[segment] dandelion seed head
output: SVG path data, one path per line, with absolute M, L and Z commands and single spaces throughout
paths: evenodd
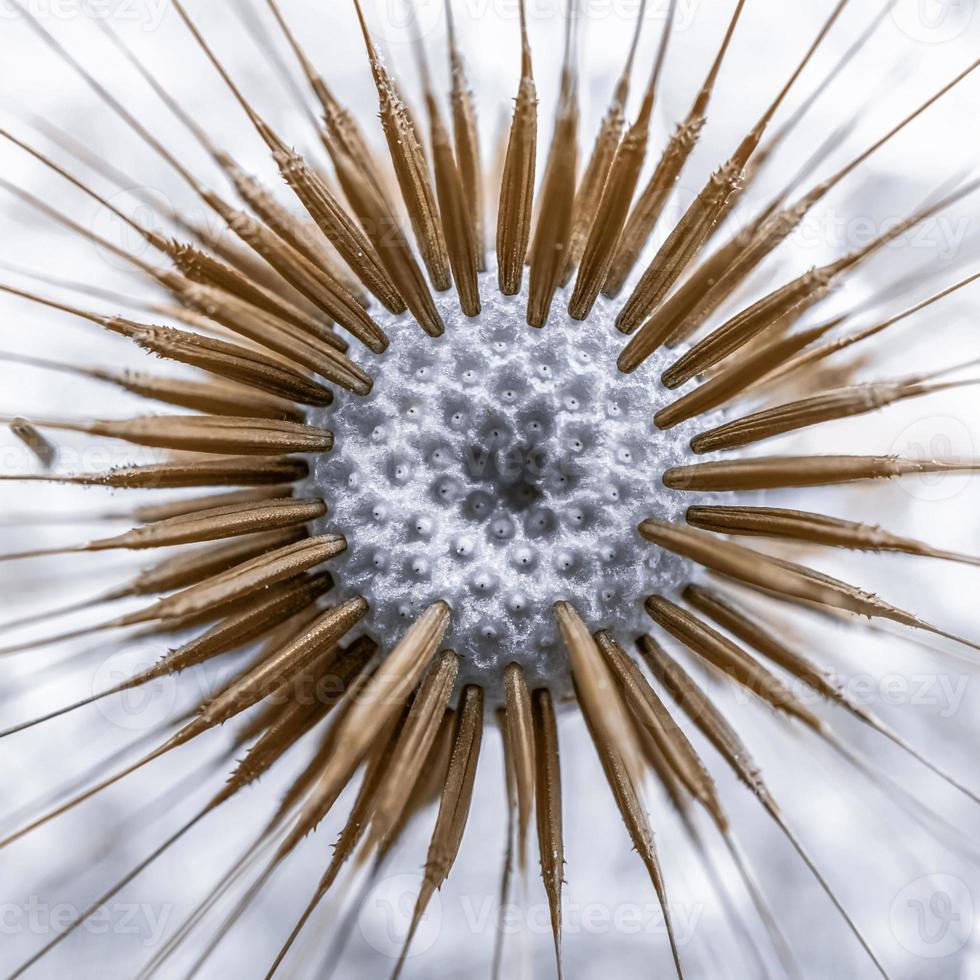
M 596 623 L 621 618 L 623 607 L 634 610 L 628 629 L 643 630 L 642 597 L 677 586 L 692 574 L 688 561 L 645 545 L 634 528 L 650 512 L 670 521 L 681 519 L 690 498 L 661 484 L 663 471 L 691 458 L 689 426 L 658 432 L 652 414 L 677 396 L 660 385 L 661 357 L 654 357 L 629 377 L 614 370 L 615 353 L 623 343 L 610 311 L 600 303 L 587 325 L 571 321 L 557 302 L 545 330 L 525 324 L 526 296 L 502 297 L 489 272 L 484 277 L 485 308 L 479 318 L 464 318 L 453 298 L 439 303 L 447 328 L 443 338 L 428 338 L 408 320 L 384 326 L 397 341 L 376 363 L 375 384 L 368 398 L 340 398 L 315 421 L 335 432 L 335 450 L 316 465 L 311 483 L 331 508 L 319 530 L 344 527 L 351 549 L 336 567 L 345 590 L 366 596 L 372 608 L 365 627 L 378 635 L 396 635 L 438 596 L 448 600 L 456 613 L 449 643 L 464 654 L 460 677 L 482 684 L 491 698 L 502 696 L 502 668 L 512 661 L 523 665 L 532 679 L 564 695 L 571 688 L 552 610 L 556 597 L 570 600 Z

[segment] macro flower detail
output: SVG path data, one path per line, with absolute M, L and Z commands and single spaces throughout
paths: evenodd
M 492 272 L 479 277 L 485 297 L 478 322 L 446 309 L 446 334 L 433 339 L 399 324 L 400 341 L 380 358 L 371 393 L 363 398 L 339 398 L 315 421 L 334 433 L 334 449 L 317 462 L 305 491 L 332 502 L 329 514 L 318 522 L 324 531 L 349 534 L 351 547 L 333 566 L 341 593 L 363 594 L 371 606 L 368 624 L 381 635 L 396 635 L 432 601 L 442 596 L 455 611 L 447 642 L 467 651 L 460 674 L 489 690 L 501 689 L 500 664 L 521 663 L 531 680 L 570 692 L 570 680 L 552 609 L 557 596 L 568 597 L 592 621 L 601 622 L 627 607 L 632 629 L 643 630 L 642 600 L 653 590 L 675 588 L 691 573 L 688 564 L 667 551 L 649 548 L 635 528 L 651 513 L 669 522 L 682 518 L 690 496 L 658 486 L 662 472 L 690 458 L 691 424 L 658 435 L 651 415 L 671 398 L 658 386 L 655 360 L 625 379 L 610 368 L 618 349 L 612 318 L 596 312 L 589 335 L 555 315 L 544 331 L 530 331 L 524 322 L 522 297 L 500 297 Z
M 44 117 L 0 131 L 6 149 L 125 228 L 121 241 L 84 222 L 66 199 L 0 180 L 26 214 L 119 263 L 144 292 L 126 297 L 65 272 L 5 265 L 4 302 L 80 331 L 94 358 L 81 364 L 39 335 L 0 364 L 43 376 L 53 402 L 57 377 L 96 386 L 105 401 L 70 414 L 12 411 L 2 418 L 25 464 L 3 468 L 1 488 L 27 503 L 34 487 L 114 496 L 103 511 L 16 512 L 10 522 L 29 543 L 51 521 L 73 528 L 69 544 L 45 540 L 0 555 L 11 579 L 36 561 L 132 552 L 121 582 L 75 601 L 38 573 L 38 605 L 5 620 L 0 658 L 30 665 L 10 678 L 32 709 L 5 711 L 0 741 L 24 746 L 58 719 L 91 717 L 104 729 L 123 698 L 170 689 L 161 717 L 121 749 L 60 776 L 0 827 L 0 851 L 28 846 L 150 771 L 164 772 L 138 821 L 169 823 L 120 875 L 103 876 L 69 918 L 4 966 L 12 977 L 38 973 L 152 868 L 199 859 L 208 883 L 188 895 L 136 973 L 142 978 L 206 972 L 263 909 L 255 975 L 327 975 L 342 964 L 353 921 L 394 866 L 418 868 L 395 947 L 371 969 L 427 971 L 419 935 L 484 811 L 495 806 L 501 829 L 488 879 L 501 907 L 544 895 L 551 971 L 579 975 L 563 953 L 574 867 L 566 851 L 582 742 L 620 823 L 594 830 L 594 841 L 634 851 L 644 891 L 664 927 L 643 952 L 682 977 L 809 976 L 800 941 L 763 881 L 745 826 L 764 826 L 766 849 L 785 846 L 815 890 L 805 898 L 808 921 L 841 927 L 867 975 L 892 976 L 897 952 L 881 942 L 882 918 L 855 904 L 862 874 L 828 858 L 755 751 L 775 751 L 807 792 L 811 754 L 822 750 L 951 851 L 975 856 L 969 836 L 877 759 L 881 745 L 968 804 L 980 804 L 971 779 L 854 694 L 836 640 L 867 636 L 925 658 L 972 662 L 980 640 L 829 565 L 828 556 L 882 554 L 929 585 L 929 562 L 969 568 L 980 558 L 850 514 L 844 492 L 912 478 L 969 478 L 980 462 L 939 445 L 917 455 L 835 441 L 835 424 L 976 386 L 974 357 L 938 340 L 939 364 L 912 364 L 889 342 L 978 279 L 932 261 L 871 277 L 886 249 L 967 203 L 980 182 L 953 174 L 918 200 L 900 194 L 900 216 L 806 268 L 784 254 L 808 219 L 971 78 L 980 61 L 950 68 L 942 84 L 873 130 L 850 105 L 837 131 L 809 140 L 808 116 L 887 24 L 897 0 L 877 1 L 827 73 L 816 65 L 853 4 L 824 2 L 817 32 L 792 39 L 793 65 L 743 121 L 730 154 L 701 181 L 692 176 L 754 4 L 731 0 L 689 103 L 664 140 L 654 126 L 679 34 L 677 0 L 652 19 L 644 0 L 622 42 L 623 62 L 598 119 L 585 118 L 580 54 L 590 23 L 578 0 L 564 4 L 555 97 L 544 101 L 527 5 L 518 0 L 513 91 L 493 153 L 478 120 L 496 109 L 468 76 L 471 35 L 460 8 L 445 0 L 446 49 L 413 37 L 414 77 L 395 69 L 367 4 L 348 3 L 378 119 L 353 112 L 333 89 L 328 57 L 309 44 L 284 1 L 229 6 L 288 92 L 292 115 L 275 112 L 188 3 L 168 0 L 184 39 L 266 156 L 252 160 L 223 146 L 204 105 L 182 102 L 107 18 L 92 18 L 105 43 L 194 147 L 185 155 L 22 0 L 11 0 L 23 28 L 178 182 L 191 204 L 166 209 L 86 139 L 86 121 L 65 132 Z M 706 882 L 728 945 L 679 921 L 679 854 Z M 100 668 L 89 692 L 72 685 L 77 639 L 100 654 L 162 650 L 152 661 Z M 529 952 L 498 927 L 484 959 L 496 978 Z M 112 465 L 67 466 L 62 439 L 112 445 Z M 919 877 L 900 893 L 952 924 L 965 916 L 922 890 Z M 246 849 L 225 862 L 222 820 L 249 828 Z M 794 137 L 809 144 L 803 167 L 778 165 Z M 488 749 L 502 754 L 496 795 L 486 796 Z M 72 840 L 85 872 L 100 868 L 98 848 Z M 855 823 L 865 804 L 844 788 L 841 820 Z M 278 882 L 304 865 L 317 872 L 283 896 Z M 892 930 L 908 929 L 905 909 L 891 905 Z M 862 302 L 845 290 L 867 276 Z M 757 715 L 778 734 L 760 740 Z

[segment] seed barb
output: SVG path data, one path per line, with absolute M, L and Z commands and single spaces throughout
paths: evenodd
M 929 203 L 867 244 L 822 267 L 811 269 L 795 279 L 777 288 L 728 320 L 692 348 L 665 371 L 662 380 L 669 387 L 676 387 L 725 358 L 765 331 L 780 323 L 787 325 L 796 321 L 809 309 L 827 295 L 839 280 L 890 243 L 980 186 L 980 182 L 973 182 L 933 203 Z M 621 362 L 631 363 L 625 351 Z
M 646 679 L 636 664 L 608 631 L 601 631 L 596 637 L 599 649 L 637 726 L 652 742 L 657 755 L 683 790 L 704 807 L 720 830 L 728 830 L 728 820 L 721 805 L 713 780 L 696 750 L 675 722 L 665 704 Z
M 183 671 L 248 643 L 289 619 L 332 588 L 334 582 L 327 572 L 316 576 L 303 578 L 250 605 L 242 612 L 231 616 L 193 640 L 170 652 L 151 667 L 109 688 L 49 713 L 0 731 L 0 738 L 20 732 L 108 697 L 134 689 L 159 678 Z
M 630 838 L 648 873 L 662 909 L 678 977 L 684 977 L 672 923 L 663 876 L 652 832 L 640 797 L 642 790 L 642 774 L 636 762 L 640 757 L 640 750 L 628 716 L 628 710 L 617 692 L 614 680 L 599 654 L 598 634 L 592 640 L 592 649 L 583 653 L 592 665 L 576 676 L 575 683 L 585 719 L 611 790 Z M 626 741 L 610 742 L 599 733 L 621 728 L 626 732 Z
M 506 730 L 506 740 L 509 747 L 509 764 L 512 769 L 518 816 L 518 857 L 522 869 L 526 866 L 527 854 L 527 837 L 534 804 L 535 782 L 535 759 L 534 722 L 532 700 L 523 669 L 518 663 L 512 663 L 505 668 L 504 675 L 505 704 L 503 724 Z
M 50 300 L 35 293 L 0 283 L 0 292 L 21 297 L 44 306 L 71 314 L 128 339 L 149 353 L 195 367 L 225 379 L 258 389 L 269 394 L 303 404 L 322 406 L 330 404 L 333 396 L 330 390 L 305 374 L 288 361 L 245 346 L 170 327 L 141 323 L 119 316 L 106 316 Z
M 650 264 L 617 318 L 617 324 L 623 332 L 631 332 L 661 303 L 730 211 L 734 197 L 744 177 L 746 169 L 775 113 L 849 1 L 839 0 L 819 33 L 790 78 L 749 133 L 738 146 L 729 160 L 713 174 L 704 188 L 676 225 Z
M 416 694 L 386 768 L 383 784 L 378 791 L 371 818 L 371 840 L 376 845 L 392 840 L 413 790 L 420 778 L 430 752 L 435 744 L 456 683 L 460 661 L 458 655 L 451 649 L 440 653 L 429 669 Z
M 577 58 L 577 37 L 579 13 L 574 0 L 569 0 L 566 16 L 567 23 L 559 99 L 553 134 L 540 193 L 535 231 L 528 260 L 530 267 L 530 280 L 527 319 L 528 325 L 538 328 L 545 327 L 568 257 L 568 251 L 572 230 L 578 159 L 579 102 Z
M 266 259 L 287 280 L 333 320 L 376 353 L 384 352 L 388 342 L 384 332 L 342 284 L 293 245 L 266 226 L 230 206 L 214 193 L 205 191 L 201 196 L 228 224 L 229 228 Z M 365 261 L 374 257 L 374 250 L 335 200 L 327 186 L 293 153 L 290 159 L 293 177 L 300 170 L 315 188 L 323 209 L 311 209 L 304 197 L 300 197 L 313 219 L 324 221 L 321 230 L 334 234 L 331 240 L 361 279 L 378 285 L 377 270 L 364 269 Z M 288 153 L 287 148 L 244 98 L 208 45 L 179 0 L 174 0 L 174 9 L 226 84 L 274 155 Z M 389 283 L 382 278 L 378 287 L 384 296 Z M 388 294 L 396 306 L 398 301 Z
M 694 309 L 679 318 L 676 311 L 667 309 L 676 305 L 671 301 L 666 302 L 641 329 L 648 332 L 667 333 L 669 337 L 689 336 L 743 284 L 754 270 L 784 241 L 797 230 L 809 212 L 845 179 L 975 70 L 980 62 L 975 62 L 901 120 L 886 133 L 830 176 L 820 181 L 797 201 L 773 212 L 754 224 L 745 236 L 747 244 L 706 291 L 702 290 Z M 662 317 L 670 320 L 669 329 L 663 325 Z M 686 283 L 682 290 L 690 288 Z
M 480 260 L 472 209 L 466 202 L 466 190 L 454 153 L 453 144 L 442 115 L 438 100 L 433 90 L 423 40 L 417 39 L 415 45 L 429 123 L 431 151 L 433 158 L 436 189 L 449 262 L 464 315 L 472 317 L 479 315 L 481 307 L 478 278 Z
M 979 471 L 980 463 L 971 461 L 918 460 L 893 456 L 850 456 L 819 455 L 815 456 L 774 456 L 695 464 L 668 469 L 663 476 L 664 484 L 670 488 L 697 492 L 735 491 L 840 485 L 858 481 L 885 479 L 921 474 L 947 474 Z
M 588 316 L 608 275 L 626 221 L 646 155 L 649 138 L 649 128 L 659 80 L 665 61 L 676 12 L 676 0 L 671 1 L 654 64 L 636 121 L 630 126 L 617 150 L 607 177 L 587 240 L 569 306 L 569 314 L 573 319 L 582 320 Z
M 426 859 L 422 883 L 402 951 L 392 976 L 398 978 L 418 926 L 431 898 L 448 877 L 457 856 L 469 815 L 482 737 L 484 696 L 482 689 L 474 685 L 467 685 L 462 693 L 449 768 L 441 795 L 439 810 Z
M 331 147 L 338 147 L 343 155 L 349 158 L 360 173 L 373 185 L 374 191 L 384 199 L 388 211 L 394 210 L 387 198 L 388 183 L 382 174 L 375 156 L 366 137 L 353 114 L 340 103 L 305 53 L 295 34 L 283 16 L 277 0 L 266 0 L 268 6 L 291 48 L 321 106 L 330 139 L 329 151 Z M 343 185 L 343 176 L 338 171 L 338 177 Z
M 695 608 L 709 616 L 725 629 L 760 652 L 765 657 L 805 683 L 824 698 L 842 707 L 865 724 L 897 745 L 947 782 L 974 801 L 978 801 L 977 795 L 942 768 L 924 756 L 905 739 L 892 729 L 807 658 L 780 640 L 777 636 L 720 593 L 699 586 L 689 585 L 684 591 L 684 598 Z
M 850 550 L 897 553 L 942 559 L 973 565 L 980 565 L 980 558 L 934 548 L 922 542 L 886 531 L 879 526 L 850 521 L 815 513 L 768 507 L 740 507 L 703 506 L 688 508 L 686 519 L 689 524 L 702 530 L 731 535 L 769 537 Z
M 706 121 L 708 108 L 716 81 L 746 0 L 738 1 L 717 54 L 688 114 L 671 136 L 648 183 L 637 199 L 623 228 L 601 291 L 610 299 L 618 296 L 657 224 L 667 200 L 697 144 Z
M 869 942 L 844 907 L 794 832 L 790 829 L 772 796 L 766 788 L 743 743 L 712 702 L 678 664 L 656 645 L 644 643 L 644 651 L 650 654 L 651 667 L 661 675 L 682 709 L 713 744 L 735 773 L 750 789 L 793 846 L 827 895 L 880 974 L 887 979 L 888 975 Z
M 644 604 L 645 610 L 658 625 L 693 652 L 738 683 L 746 691 L 767 703 L 773 708 L 819 732 L 823 732 L 823 725 L 819 718 L 803 704 L 783 682 L 738 645 L 677 604 L 658 595 L 649 597 Z
M 785 337 L 778 337 L 739 358 L 698 387 L 656 413 L 653 420 L 659 429 L 668 429 L 682 422 L 713 410 L 747 391 L 752 384 L 768 374 L 801 350 L 822 337 L 835 325 L 834 321 Z
M 651 542 L 692 560 L 712 571 L 768 593 L 805 603 L 813 603 L 873 619 L 880 618 L 939 635 L 971 647 L 980 649 L 976 644 L 945 632 L 872 594 L 803 566 L 771 557 L 702 532 L 647 518 L 639 527 L 640 535 Z
M 296 54 L 324 110 L 327 132 L 321 134 L 345 194 L 402 301 L 399 305 L 385 304 L 395 313 L 407 306 L 427 333 L 437 337 L 444 332 L 444 325 L 433 300 L 424 276 L 402 232 L 399 219 L 391 203 L 377 163 L 353 116 L 338 102 L 309 62 L 273 0 L 267 0 Z M 310 207 L 316 207 L 318 192 L 309 183 L 308 168 L 292 167 L 292 157 L 282 148 L 279 157 L 285 179 L 295 182 L 294 190 L 309 197 Z
M 960 381 L 929 384 L 915 380 L 905 381 L 872 382 L 829 391 L 753 413 L 747 416 L 727 422 L 691 439 L 691 448 L 698 453 L 736 448 L 823 423 L 870 413 L 899 402 L 978 383 L 975 378 Z
M 537 139 L 537 94 L 533 74 L 530 44 L 528 39 L 525 0 L 519 0 L 521 43 L 522 48 L 520 81 L 503 164 L 497 218 L 496 249 L 498 264 L 498 283 L 503 295 L 515 295 L 520 291 L 531 230 Z
M 237 453 L 265 456 L 276 453 L 323 452 L 332 448 L 332 437 L 329 432 L 307 424 L 267 419 L 245 419 L 227 416 L 152 416 L 121 421 L 83 421 L 38 419 L 36 424 L 46 427 L 119 439 L 138 445 L 176 450 L 222 454 Z
M 215 457 L 211 459 L 121 467 L 100 473 L 62 474 L 0 474 L 0 481 L 49 482 L 126 489 L 163 489 L 278 485 L 284 481 L 295 482 L 307 477 L 309 469 L 307 462 L 299 457 L 242 457 Z
M 451 282 L 449 259 L 427 163 L 410 115 L 374 46 L 359 0 L 354 0 L 354 6 L 363 37 L 379 101 L 382 126 L 400 189 L 415 235 L 416 241 L 434 288 L 441 292 L 450 288 Z
M 578 186 L 573 207 L 573 222 L 567 257 L 563 271 L 561 285 L 566 285 L 580 263 L 606 181 L 622 137 L 625 124 L 625 109 L 630 89 L 631 79 L 641 32 L 645 20 L 647 0 L 641 0 L 626 62 L 613 90 L 608 107 L 599 127 L 586 168 Z
M 368 751 L 379 732 L 401 708 L 432 660 L 451 619 L 449 607 L 441 600 L 433 604 L 412 624 L 361 691 L 350 699 L 348 710 L 336 724 L 329 755 L 314 772 L 313 785 L 291 830 L 277 852 L 280 859 L 286 856 L 307 833 L 315 828 L 330 809 Z
M 98 539 L 79 545 L 0 555 L 0 562 L 47 555 L 94 552 L 119 549 L 141 550 L 210 541 L 300 525 L 326 514 L 326 506 L 322 501 L 313 499 L 302 500 L 288 499 L 222 506 L 162 520 L 107 538 Z
M 404 732 L 400 725 L 394 724 L 390 735 L 383 735 L 380 750 L 375 752 L 369 760 L 348 819 L 337 841 L 330 863 L 313 896 L 279 951 L 266 976 L 266 980 L 270 980 L 274 976 L 311 916 L 332 885 L 344 863 L 353 853 L 366 827 L 380 787 L 389 771 L 392 754 L 396 746 L 402 744 Z
M 536 818 L 542 877 L 548 900 L 558 973 L 562 978 L 561 937 L 562 908 L 561 896 L 564 879 L 564 856 L 560 759 L 557 726 L 551 693 L 545 688 L 534 690 L 532 697 L 534 724 Z
M 699 316 L 709 297 L 713 299 L 722 295 L 713 288 L 752 242 L 765 224 L 775 215 L 796 186 L 826 157 L 845 141 L 857 124 L 857 120 L 853 118 L 844 122 L 814 151 L 801 168 L 771 199 L 756 217 L 708 256 L 664 301 L 641 326 L 624 351 L 622 359 L 622 370 L 630 371 L 665 344 L 675 345 L 686 339 L 700 324 Z
M 802 353 L 782 367 L 773 372 L 764 381 L 769 384 L 787 379 L 801 370 L 830 356 L 882 333 L 892 326 L 905 320 L 980 278 L 980 271 L 970 275 L 954 284 L 939 291 L 902 312 L 854 332 L 831 340 L 811 350 Z
M 474 97 L 467 80 L 463 58 L 458 44 L 451 0 L 446 0 L 445 6 L 450 74 L 450 91 L 456 159 L 464 194 L 464 200 L 469 213 L 473 240 L 476 244 L 478 271 L 486 271 L 484 195 L 484 178 Z

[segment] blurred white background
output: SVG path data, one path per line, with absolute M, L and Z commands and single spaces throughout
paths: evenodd
M 718 697 L 756 755 L 787 815 L 896 978 L 980 978 L 980 942 L 972 929 L 980 908 L 976 858 L 939 842 L 828 748 L 722 688 Z M 47 940 L 54 906 L 82 906 L 187 818 L 213 792 L 214 780 L 177 799 L 166 789 L 223 751 L 220 735 L 154 765 L 1 855 L 0 958 L 10 968 Z M 620 824 L 582 725 L 571 712 L 562 724 L 567 852 L 565 955 L 570 978 L 669 976 L 671 968 L 653 892 Z M 835 128 L 860 110 L 856 131 L 818 170 L 819 177 L 840 166 L 972 61 L 980 47 L 980 5 L 973 0 L 899 0 L 867 46 L 807 115 L 746 205 L 757 204 L 780 187 Z M 757 277 L 756 293 L 843 253 L 918 205 L 935 189 L 976 171 L 979 72 L 833 192 Z M 869 705 L 931 757 L 974 786 L 980 695 L 971 651 L 937 643 L 945 655 L 893 638 L 823 626 L 799 617 L 793 639 L 828 669 L 859 680 Z M 108 936 L 81 930 L 32 975 L 130 977 L 153 952 L 161 929 L 175 925 L 260 828 L 284 783 L 279 771 L 212 817 L 118 897 L 132 907 L 138 935 L 112 918 Z M 203 217 L 191 192 L 3 2 L 0 6 L 0 120 L 13 133 L 50 150 L 37 122 L 59 127 L 166 203 Z M 489 973 L 505 817 L 498 738 L 489 730 L 471 820 L 457 865 L 405 969 L 407 977 L 472 977 Z M 716 91 L 705 135 L 678 188 L 677 207 L 687 202 L 750 127 L 809 44 L 833 3 L 749 0 Z M 756 804 L 705 749 L 738 832 L 808 978 L 872 977 L 872 968 L 812 879 Z M 279 186 L 264 147 L 166 0 L 92 0 L 175 97 L 243 164 Z M 165 685 L 137 705 L 97 707 L 8 740 L 0 748 L 1 821 L 145 732 L 194 691 Z M 262 0 L 188 1 L 188 8 L 250 99 L 284 136 L 318 160 L 323 156 L 274 59 L 284 59 L 295 85 L 303 83 Z M 792 496 L 793 501 L 927 539 L 936 546 L 980 555 L 980 482 L 968 476 Z M 867 452 L 978 458 L 980 422 L 976 389 L 965 388 L 786 441 L 794 452 Z M 930 276 L 867 314 L 892 314 L 976 269 L 979 255 L 974 198 L 967 198 L 918 236 L 884 252 L 820 312 L 843 310 L 915 276 Z M 650 808 L 691 978 L 752 977 L 674 814 L 655 792 Z M 31 287 L 11 265 L 140 298 L 147 289 L 119 260 L 59 227 L 0 188 L 0 281 Z M 222 176 L 72 0 L 23 0 L 47 29 L 199 177 L 224 190 Z M 980 570 L 899 557 L 828 556 L 821 565 L 954 632 L 980 639 L 975 609 Z M 208 962 L 207 976 L 261 976 L 321 874 L 344 809 L 341 804 Z M 0 728 L 83 695 L 162 650 L 111 650 L 111 638 L 61 671 L 35 672 L 94 645 L 91 639 L 3 659 L 0 665 Z M 454 0 L 453 7 L 479 109 L 485 161 L 489 166 L 516 88 L 519 52 L 515 0 Z M 376 135 L 376 99 L 351 3 L 346 0 L 282 0 L 283 10 L 337 94 Z M 885 378 L 980 357 L 976 310 L 978 284 L 888 334 L 865 377 Z M 735 4 L 726 0 L 681 0 L 657 112 L 651 159 L 690 106 Z M 384 976 L 392 965 L 389 915 L 399 917 L 424 856 L 429 824 L 418 820 L 350 931 L 335 977 Z M 0 298 L 0 349 L 83 363 L 139 364 L 140 357 L 80 321 L 8 296 Z M 125 559 L 113 554 L 0 565 L 0 608 L 5 619 L 91 595 L 125 578 Z M 0 363 L 0 414 L 124 417 L 139 404 L 92 382 Z M 29 528 L 15 517 L 24 511 L 72 514 L 123 506 L 119 496 L 32 484 L 0 484 L 0 552 L 74 542 L 98 531 L 81 523 Z M 583 0 L 583 137 L 591 140 L 627 51 L 638 0 Z M 420 0 L 418 21 L 405 21 L 400 0 L 377 0 L 366 7 L 372 28 L 405 92 L 418 99 L 410 35 L 421 32 L 443 88 L 446 27 L 441 1 Z M 970 834 L 978 819 L 972 804 L 880 738 L 824 705 L 842 736 L 921 801 Z M 0 175 L 113 241 L 124 233 L 118 221 L 13 146 L 0 146 Z M 563 28 L 561 0 L 533 0 L 529 6 L 544 148 L 556 94 Z M 546 911 L 535 863 L 516 935 L 508 937 L 508 976 L 520 976 L 522 956 L 540 977 L 553 974 Z M 787 118 L 879 11 L 879 0 L 852 0 L 778 117 Z M 96 470 L 136 457 L 116 444 L 66 436 L 58 438 L 63 470 Z M 343 917 L 328 901 L 289 968 L 313 971 Z M 663 23 L 665 2 L 649 0 L 633 92 L 640 90 Z M 766 939 L 705 820 L 702 829 L 759 944 Z M 6 429 L 0 436 L 0 471 L 15 474 L 32 462 Z M 44 285 L 41 292 L 102 312 L 125 311 L 123 305 Z M 137 202 L 55 149 L 51 151 L 124 208 Z M 193 963 L 194 942 L 163 973 L 179 978 Z M 245 24 L 259 24 L 261 46 Z

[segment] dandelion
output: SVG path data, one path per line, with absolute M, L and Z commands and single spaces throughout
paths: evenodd
M 6 298 L 159 359 L 154 372 L 75 363 L 48 353 L 0 353 L 0 363 L 52 377 L 81 377 L 145 401 L 146 412 L 129 418 L 0 415 L 37 465 L 1 474 L 5 484 L 57 483 L 152 492 L 153 500 L 94 515 L 96 525 L 126 519 L 129 529 L 0 555 L 3 568 L 51 555 L 159 551 L 135 576 L 89 599 L 49 607 L 4 623 L 3 658 L 30 652 L 43 675 L 42 649 L 85 636 L 125 646 L 153 637 L 169 645 L 157 663 L 32 718 L 4 718 L 0 737 L 10 745 L 44 723 L 173 677 L 220 676 L 220 683 L 117 758 L 106 759 L 5 825 L 3 850 L 189 744 L 201 750 L 224 725 L 239 759 L 195 813 L 9 973 L 24 976 L 178 843 L 203 848 L 233 799 L 265 810 L 246 851 L 181 918 L 138 975 L 163 975 L 184 952 L 198 973 L 326 819 L 342 822 L 312 892 L 298 898 L 283 936 L 265 929 L 266 977 L 301 968 L 298 946 L 327 902 L 351 915 L 383 869 L 405 856 L 408 824 L 429 821 L 422 875 L 393 975 L 402 972 L 428 908 L 456 866 L 481 778 L 481 749 L 499 734 L 505 762 L 503 902 L 538 862 L 560 977 L 566 881 L 563 776 L 579 761 L 561 748 L 559 717 L 583 724 L 666 927 L 665 950 L 678 977 L 699 975 L 708 947 L 681 942 L 659 828 L 664 800 L 681 822 L 746 960 L 801 976 L 797 948 L 741 843 L 742 821 L 715 780 L 734 777 L 792 848 L 860 947 L 869 971 L 890 976 L 872 921 L 840 895 L 845 869 L 818 858 L 753 759 L 747 727 L 718 694 L 728 684 L 787 723 L 787 755 L 820 743 L 958 847 L 959 833 L 883 771 L 808 698 L 812 694 L 890 743 L 977 804 L 976 790 L 861 703 L 785 625 L 792 613 L 813 633 L 840 625 L 970 657 L 978 642 L 817 567 L 826 551 L 890 553 L 975 567 L 980 558 L 850 518 L 814 511 L 806 489 L 977 471 L 977 460 L 810 451 L 830 424 L 976 384 L 971 357 L 897 377 L 858 378 L 887 348 L 872 341 L 974 283 L 976 272 L 920 298 L 931 268 L 894 288 L 917 299 L 895 314 L 887 289 L 833 317 L 820 306 L 893 242 L 970 197 L 978 183 L 958 179 L 938 189 L 887 230 L 819 267 L 771 274 L 760 298 L 753 275 L 800 227 L 809 213 L 976 71 L 973 61 L 881 132 L 865 136 L 856 113 L 734 234 L 731 219 L 783 143 L 876 33 L 895 3 L 883 4 L 818 86 L 807 73 L 850 2 L 833 3 L 744 137 L 675 221 L 667 207 L 710 122 L 713 99 L 754 5 L 733 1 L 692 106 L 662 146 L 651 124 L 676 41 L 677 0 L 671 1 L 653 39 L 643 2 L 603 119 L 590 141 L 581 106 L 582 11 L 567 0 L 556 105 L 540 107 L 527 8 L 519 2 L 517 86 L 494 175 L 486 165 L 476 119 L 487 103 L 469 84 L 460 15 L 446 1 L 447 50 L 415 41 L 421 115 L 403 78 L 386 61 L 366 7 L 349 5 L 378 104 L 378 134 L 344 106 L 283 3 L 267 0 L 267 20 L 246 5 L 239 13 L 306 118 L 304 133 L 283 132 L 261 113 L 185 3 L 171 0 L 188 42 L 267 150 L 281 186 L 269 186 L 220 145 L 197 107 L 181 103 L 105 19 L 99 30 L 228 181 L 227 193 L 213 189 L 27 7 L 14 0 L 24 23 L 193 194 L 211 223 L 175 210 L 166 232 L 100 193 L 78 165 L 123 188 L 133 181 L 74 134 L 35 120 L 54 148 L 43 151 L 25 131 L 0 129 L 7 147 L 116 216 L 148 249 L 139 253 L 84 226 L 69 206 L 0 180 L 34 215 L 114 254 L 148 290 L 136 299 L 50 271 L 4 266 L 33 285 L 0 284 Z M 106 469 L 60 469 L 59 433 L 103 438 L 151 452 Z M 269 809 L 251 787 L 271 771 L 285 774 L 280 800 Z M 52 622 L 79 610 L 98 611 L 95 625 L 59 630 Z M 825 160 L 854 131 L 862 146 L 833 171 Z M 336 965 L 349 925 L 331 920 L 329 965 Z M 487 959 L 500 977 L 508 955 L 502 932 Z M 25 526 L 90 518 L 23 514 Z M 636 106 L 630 96 L 642 61 L 651 62 Z M 798 491 L 777 508 L 761 493 Z M 107 302 L 145 314 L 111 314 Z M 51 289 L 86 297 L 63 303 Z

